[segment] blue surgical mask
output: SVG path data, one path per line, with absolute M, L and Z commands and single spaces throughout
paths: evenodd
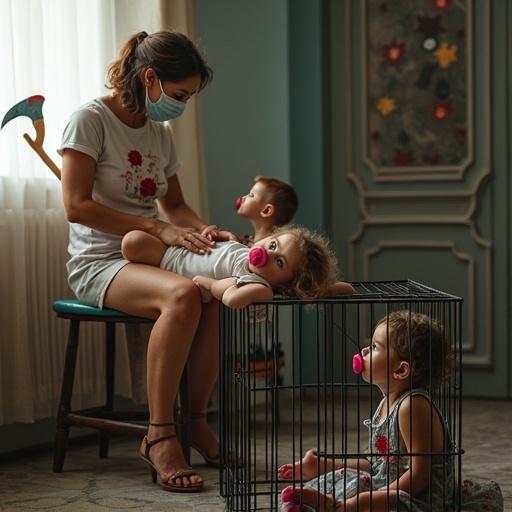
M 156 102 L 152 102 L 149 97 L 147 89 L 146 90 L 146 99 L 145 103 L 147 114 L 151 120 L 159 122 L 164 122 L 179 117 L 185 109 L 186 103 L 177 100 L 165 94 L 162 88 L 161 82 L 159 79 L 161 94 L 159 98 Z

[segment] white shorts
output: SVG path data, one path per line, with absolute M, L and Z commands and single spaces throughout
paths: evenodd
M 94 307 L 103 308 L 103 303 L 106 292 L 114 276 L 130 261 L 120 258 L 118 259 L 95 260 L 82 266 L 71 274 L 68 278 L 69 285 L 80 302 Z

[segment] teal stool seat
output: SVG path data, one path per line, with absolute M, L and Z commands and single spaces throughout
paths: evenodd
M 153 320 L 134 316 L 112 309 L 102 309 L 84 304 L 75 299 L 62 299 L 54 302 L 52 307 L 58 318 L 66 319 L 70 321 L 63 376 L 57 419 L 53 467 L 53 472 L 61 472 L 66 454 L 70 426 L 84 426 L 98 429 L 100 435 L 99 444 L 100 457 L 107 457 L 111 432 L 127 433 L 142 437 L 146 435 L 149 416 L 148 411 L 114 411 L 115 353 L 115 331 L 117 323 L 145 324 L 153 323 Z M 105 367 L 106 393 L 105 405 L 73 412 L 71 405 L 79 341 L 79 331 L 81 322 L 100 322 L 105 324 L 106 359 Z M 185 457 L 189 462 L 190 448 L 188 436 L 189 428 L 187 373 L 185 368 L 181 377 L 179 396 L 181 422 L 183 423 L 181 443 Z
M 116 310 L 106 308 L 102 309 L 84 304 L 76 299 L 61 299 L 63 300 L 58 300 L 53 303 L 53 310 L 57 313 L 73 314 L 90 316 L 105 317 L 125 317 L 129 315 Z

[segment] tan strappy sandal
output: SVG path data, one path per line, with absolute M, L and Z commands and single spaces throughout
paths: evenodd
M 160 477 L 160 481 L 158 483 L 162 489 L 172 492 L 199 492 L 203 490 L 204 484 L 202 481 L 198 483 L 191 483 L 187 486 L 181 485 L 176 485 L 176 479 L 186 477 L 195 476 L 199 476 L 194 470 L 189 469 L 187 470 L 180 470 L 173 473 L 169 478 L 167 482 L 163 482 Z M 165 440 L 176 438 L 177 434 L 170 434 L 150 441 L 146 436 L 144 437 L 139 450 L 139 454 L 142 460 L 150 466 L 152 474 L 152 479 L 154 483 L 157 483 L 159 474 L 157 469 L 154 464 L 149 455 L 151 447 Z M 150 426 L 155 426 L 159 427 L 176 425 L 172 422 L 170 423 L 160 423 L 156 424 L 150 423 Z
M 217 468 L 221 468 L 220 457 L 220 452 L 215 455 L 214 457 L 210 457 L 205 453 L 203 449 L 196 445 L 192 442 L 190 442 L 190 447 L 197 451 L 203 458 L 206 464 L 211 467 Z M 191 421 L 202 419 L 207 417 L 207 412 L 201 412 L 199 413 L 191 413 L 190 416 Z

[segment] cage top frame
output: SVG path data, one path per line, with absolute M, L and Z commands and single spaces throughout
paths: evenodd
M 376 303 L 431 302 L 448 302 L 463 303 L 463 298 L 433 288 L 412 280 L 392 280 L 388 281 L 368 281 L 350 282 L 355 289 L 355 293 L 350 295 L 342 295 L 317 299 L 303 299 L 281 296 L 274 296 L 273 300 L 255 302 L 255 304 L 269 304 L 282 305 L 305 304 L 326 304 L 349 303 Z

